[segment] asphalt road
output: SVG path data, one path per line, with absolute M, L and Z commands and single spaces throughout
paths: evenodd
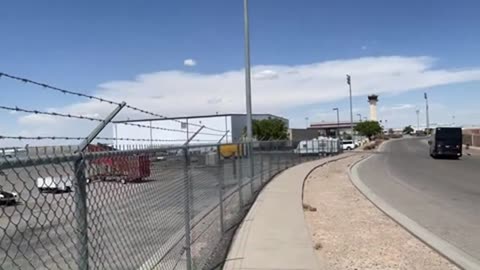
M 185 173 L 182 161 L 172 159 L 151 164 L 151 175 L 144 182 L 122 184 L 115 182 L 96 181 L 87 186 L 89 234 L 89 257 L 91 269 L 135 269 L 154 256 L 167 251 L 170 237 L 180 231 L 184 231 L 185 183 Z M 20 197 L 21 203 L 15 206 L 0 206 L 0 269 L 77 269 L 75 262 L 77 257 L 76 246 L 77 240 L 73 192 L 56 194 L 40 193 L 35 185 L 35 179 L 40 176 L 72 175 L 72 163 L 54 164 L 8 170 L 4 170 L 5 176 L 0 176 L 0 184 L 4 189 L 16 191 Z M 237 187 L 240 174 L 240 160 L 236 161 L 237 175 L 233 173 L 233 160 L 227 160 L 219 166 L 207 166 L 203 160 L 193 160 L 190 172 L 193 192 L 193 217 L 219 203 L 218 183 L 222 178 L 226 194 Z M 275 172 L 292 157 L 286 154 L 280 155 L 263 156 L 263 170 L 266 174 Z M 242 180 L 246 183 L 248 160 L 242 160 Z M 251 194 L 249 184 L 241 189 L 246 201 Z M 262 167 L 259 156 L 255 159 L 255 172 L 259 172 Z M 178 258 L 183 251 L 181 243 L 176 251 Z
M 427 140 L 417 138 L 410 138 L 387 142 L 381 152 L 359 165 L 358 170 L 360 179 L 374 192 L 395 208 L 433 233 L 475 258 L 480 259 L 480 156 L 477 152 L 469 155 L 464 152 L 464 156 L 458 160 L 442 159 L 434 159 L 429 156 Z

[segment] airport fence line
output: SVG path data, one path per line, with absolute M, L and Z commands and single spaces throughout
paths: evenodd
M 54 147 L 36 148 L 11 156 L 0 156 L 0 183 L 3 197 L 0 218 L 0 269 L 212 269 L 217 247 L 227 233 L 237 226 L 258 192 L 274 175 L 287 168 L 299 163 L 339 153 L 339 143 L 333 140 L 326 140 L 321 142 L 300 144 L 288 141 L 275 141 L 255 142 L 249 145 L 245 143 L 178 146 L 128 146 L 117 150 L 104 144 L 89 145 L 84 152 L 79 152 L 77 147 Z

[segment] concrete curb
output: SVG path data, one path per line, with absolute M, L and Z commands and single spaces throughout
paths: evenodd
M 419 224 L 391 206 L 378 196 L 366 185 L 360 180 L 358 173 L 358 167 L 372 157 L 371 155 L 354 163 L 350 167 L 348 171 L 349 178 L 354 186 L 374 205 L 380 210 L 418 239 L 436 251 L 457 266 L 463 269 L 470 270 L 480 269 L 480 261 L 466 253 L 462 250 L 454 246 L 443 239 L 435 235 Z M 385 142 L 379 147 L 383 149 L 388 142 Z
M 305 183 L 308 178 L 315 170 L 328 164 L 334 162 L 350 157 L 360 153 L 354 152 L 346 152 L 348 153 L 343 153 L 334 159 L 330 160 L 328 160 L 314 167 L 308 172 L 303 180 L 302 185 L 302 204 L 304 200 L 304 195 Z

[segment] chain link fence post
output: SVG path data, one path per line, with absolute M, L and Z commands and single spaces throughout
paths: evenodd
M 249 158 L 248 171 L 248 176 L 250 183 L 251 192 L 252 196 L 252 200 L 255 193 L 254 182 L 254 174 L 255 176 L 254 167 L 253 148 L 253 142 L 251 141 L 247 143 L 248 153 Z
M 233 159 L 232 166 L 232 173 L 233 179 L 237 179 L 237 166 L 236 162 L 237 164 L 238 152 L 238 146 L 237 148 L 237 152 L 236 150 L 234 156 L 232 156 L 232 161 Z
M 183 147 L 185 161 L 184 170 L 184 196 L 185 200 L 184 205 L 184 211 L 185 233 L 185 244 L 184 248 L 186 257 L 186 264 L 187 270 L 192 270 L 191 242 L 191 228 L 190 224 L 191 212 L 190 206 L 191 192 L 191 187 L 190 166 L 190 155 L 188 146 Z
M 276 168 L 276 172 L 279 172 L 280 170 L 280 162 L 279 147 L 277 142 L 275 142 L 275 154 Z
M 83 155 L 84 154 L 79 152 L 80 156 L 74 163 L 75 180 L 74 187 L 75 213 L 75 217 L 77 229 L 77 252 L 78 250 L 77 265 L 79 270 L 89 270 L 88 258 L 89 260 L 88 247 L 88 226 L 87 193 L 86 188 L 85 165 L 85 161 Z
M 270 142 L 268 145 L 268 179 L 270 179 L 272 175 L 271 171 L 272 167 L 271 165 L 272 161 L 272 146 Z
M 244 204 L 243 194 L 242 191 L 243 173 L 242 157 L 243 155 L 243 149 L 240 143 L 237 146 L 237 151 L 236 153 L 239 164 L 238 169 L 239 167 L 238 180 L 237 178 L 238 183 L 238 187 L 239 197 L 240 208 L 243 208 Z
M 224 170 L 223 161 L 221 157 L 220 150 L 220 146 L 217 146 L 217 161 L 218 173 L 217 171 L 218 177 L 219 204 L 220 218 L 220 228 L 222 237 L 225 231 L 224 214 L 224 199 L 223 201 L 224 193 Z
M 264 182 L 264 170 L 263 157 L 263 153 L 260 152 L 260 179 L 262 186 Z

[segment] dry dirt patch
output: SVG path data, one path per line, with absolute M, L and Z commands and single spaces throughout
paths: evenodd
M 353 186 L 348 177 L 347 171 L 350 164 L 360 159 L 361 155 L 356 155 L 319 168 L 310 175 L 305 184 L 304 195 L 304 204 L 309 206 L 304 212 L 312 237 L 312 245 L 325 269 L 336 269 L 340 270 L 349 269 L 409 269 L 433 269 L 458 269 L 457 267 L 413 236 L 378 209 L 369 201 Z M 317 211 L 309 211 L 310 207 Z

